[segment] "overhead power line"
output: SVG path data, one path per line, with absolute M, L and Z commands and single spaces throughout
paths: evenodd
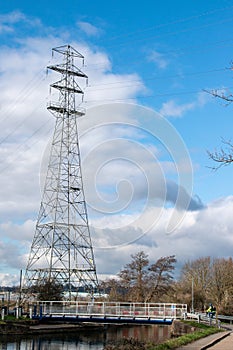
M 204 12 L 200 14 L 195 15 L 177 19 L 177 20 L 159 24 L 155 26 L 153 26 L 138 30 L 126 33 L 112 37 L 108 39 L 110 41 L 121 38 L 122 37 L 128 37 L 134 35 L 135 35 L 153 30 L 155 30 L 159 29 L 163 27 L 169 27 L 174 24 L 182 23 L 194 20 L 202 17 L 209 16 L 218 12 L 227 11 L 229 12 L 229 10 L 233 9 L 233 6 L 226 6 L 228 7 L 219 8 L 209 11 Z
M 188 76 L 193 76 L 197 75 L 208 74 L 217 72 L 221 72 L 232 69 L 230 68 L 218 68 L 209 70 L 194 72 L 177 74 L 165 76 L 148 77 L 144 78 L 143 77 L 143 81 L 157 80 L 161 80 L 174 78 Z M 114 82 L 110 82 L 101 84 L 92 84 L 87 86 L 87 88 L 95 88 L 95 92 L 96 90 L 103 90 L 106 88 L 102 88 L 98 89 L 98 87 L 105 86 L 107 86 L 107 89 L 109 89 L 109 86 L 112 85 L 128 83 L 133 83 L 137 82 L 142 83 L 142 79 L 131 79 L 129 80 L 123 80 Z M 122 87 L 122 84 L 119 88 L 121 88 L 125 86 L 123 85 Z M 118 88 L 117 86 L 112 88 Z
M 222 24 L 232 21 L 233 21 L 233 17 L 231 17 L 229 18 L 214 22 L 205 24 L 198 26 L 189 27 L 185 29 L 179 30 L 163 33 L 158 34 L 150 36 L 139 38 L 141 37 L 134 38 L 134 43 L 137 42 L 142 42 L 140 41 L 146 42 L 144 41 L 150 39 L 160 38 L 172 35 L 174 36 L 179 34 L 182 33 L 186 33 L 195 30 L 205 28 L 212 26 L 216 26 Z M 116 46 L 119 48 L 132 42 L 132 38 L 130 41 L 126 41 L 121 43 L 117 43 L 114 45 L 108 46 L 106 45 L 107 48 L 113 48 Z
M 193 90 L 177 92 L 171 92 L 155 94 L 145 95 L 138 96 L 140 95 L 138 95 L 134 97 L 118 98 L 103 99 L 89 100 L 84 101 L 84 103 L 99 102 L 106 102 L 110 101 L 113 102 L 129 100 L 137 100 L 138 98 L 143 99 L 158 97 L 178 96 L 185 95 L 202 93 L 205 92 L 205 89 L 201 89 L 197 90 Z M 231 87 L 225 87 L 225 89 L 229 89 L 233 88 L 233 86 Z M 212 90 L 216 90 L 214 91 L 220 90 L 220 88 L 217 88 Z

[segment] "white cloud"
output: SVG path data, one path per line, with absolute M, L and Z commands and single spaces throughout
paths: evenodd
M 232 255 L 233 241 L 233 224 L 231 219 L 233 207 L 233 197 L 227 198 L 223 198 L 218 201 L 210 203 L 204 210 L 193 212 L 187 212 L 181 225 L 171 234 L 166 234 L 165 230 L 171 209 L 165 209 L 160 219 L 146 235 L 141 234 L 143 231 L 143 224 L 141 221 L 141 226 L 136 229 L 133 225 L 129 224 L 129 218 L 120 218 L 118 219 L 125 222 L 124 228 L 115 230 L 106 228 L 101 231 L 93 232 L 95 247 L 95 252 L 97 259 L 100 273 L 109 273 L 113 271 L 117 273 L 124 265 L 130 261 L 130 255 L 142 250 L 149 255 L 150 260 L 154 261 L 162 256 L 176 255 L 179 267 L 185 262 L 206 256 L 219 257 L 228 257 Z M 109 269 L 104 263 L 105 257 L 111 256 Z M 154 209 L 151 210 L 149 215 L 153 215 Z M 119 243 L 114 248 L 113 242 Z M 106 226 L 108 226 L 107 221 L 106 217 Z M 121 258 L 119 262 L 119 255 Z
M 2 34 L 6 33 L 11 34 L 9 33 L 14 33 L 17 31 L 16 26 L 19 24 L 26 27 L 30 27 L 30 29 L 37 27 L 37 28 L 42 27 L 41 21 L 37 18 L 31 18 L 27 16 L 23 13 L 19 11 L 16 10 L 5 14 L 1 14 L 0 17 L 0 33 Z
M 127 100 L 135 103 L 137 94 L 145 91 L 145 88 L 143 82 L 137 74 L 124 74 L 126 75 L 114 74 L 109 71 L 110 62 L 102 57 L 100 61 L 100 65 L 97 70 L 93 70 L 87 67 L 86 72 L 89 77 L 89 84 L 85 92 L 85 101 L 88 106 L 93 105 L 115 101 Z M 137 84 L 128 84 L 124 82 L 126 81 L 137 80 Z M 90 63 L 91 57 L 87 59 Z M 94 56 L 92 62 L 95 62 Z
M 0 273 L 0 282 L 1 286 L 5 286 L 10 287 L 15 286 L 19 286 L 20 282 L 20 275 L 7 273 Z
M 12 27 L 8 26 L 10 25 L 1 24 L 0 22 L 0 33 L 7 32 L 12 32 L 13 31 Z
M 209 96 L 207 96 L 207 94 L 203 92 L 204 93 L 198 93 L 196 98 L 197 99 L 192 102 L 188 103 L 182 103 L 178 104 L 175 100 L 170 100 L 162 104 L 162 107 L 159 112 L 164 116 L 167 117 L 181 117 L 187 112 L 196 108 L 199 108 L 204 106 L 209 100 Z
M 102 30 L 99 28 L 98 28 L 90 23 L 85 21 L 80 21 L 79 20 L 78 25 L 83 32 L 89 36 L 97 36 L 101 34 Z
M 18 224 L 11 221 L 5 222 L 1 224 L 0 225 L 0 236 L 2 240 L 7 239 L 7 240 L 11 239 L 13 241 L 20 243 L 26 242 L 30 242 L 32 239 L 35 226 L 36 222 L 29 219 L 20 224 Z
M 23 20 L 26 20 L 26 18 L 24 14 L 19 11 L 15 11 L 5 14 L 1 14 L 0 17 L 0 23 L 10 24 L 14 24 Z
M 163 116 L 168 117 L 166 116 L 173 117 L 180 117 L 188 111 L 193 109 L 195 105 L 194 103 L 178 104 L 173 100 L 171 100 L 164 103 L 163 104 L 161 110 L 160 108 L 160 112 Z
M 155 63 L 160 69 L 164 69 L 168 66 L 169 62 L 169 61 L 165 56 L 165 55 L 159 52 L 154 50 L 155 51 L 152 51 L 148 57 L 148 60 Z

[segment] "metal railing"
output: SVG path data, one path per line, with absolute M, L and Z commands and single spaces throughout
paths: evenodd
M 63 301 L 59 302 L 53 301 L 45 301 L 43 302 L 37 302 L 33 315 L 38 314 L 42 317 L 46 315 L 55 316 L 71 316 L 108 317 L 149 318 L 162 319 L 166 318 L 175 319 L 183 318 L 184 314 L 187 313 L 187 304 L 161 303 L 137 303 L 115 302 L 101 302 L 71 301 Z
M 233 316 L 231 316 L 221 315 L 217 314 L 211 317 L 209 316 L 205 313 L 186 313 L 185 315 L 184 313 L 184 318 L 188 320 L 189 319 L 194 319 L 198 321 L 199 322 L 205 322 L 209 324 L 209 325 L 213 325 L 215 324 L 220 327 L 222 322 L 225 323 L 227 323 L 231 325 L 233 324 Z

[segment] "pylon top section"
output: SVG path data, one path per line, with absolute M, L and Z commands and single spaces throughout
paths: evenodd
M 52 54 L 54 57 L 54 52 L 56 52 L 63 55 L 65 63 L 56 65 L 48 66 L 47 68 L 51 69 L 58 72 L 62 74 L 66 74 L 81 77 L 88 78 L 87 75 L 74 65 L 74 58 L 78 58 L 82 59 L 84 64 L 84 56 L 81 54 L 71 46 L 69 45 L 59 47 L 55 48 L 52 49 Z
M 76 57 L 84 59 L 84 56 L 71 46 L 69 45 L 66 45 L 58 47 L 52 49 L 52 52 L 57 52 L 67 56 L 68 55 L 73 55 L 71 56 Z
M 51 49 L 53 53 L 56 52 L 63 55 L 63 63 L 48 66 L 47 68 L 57 72 L 61 74 L 61 79 L 58 81 L 50 85 L 50 87 L 59 90 L 60 97 L 58 102 L 53 102 L 51 101 L 47 107 L 56 117 L 71 117 L 82 116 L 86 113 L 84 109 L 75 107 L 75 94 L 79 94 L 83 95 L 83 90 L 78 84 L 75 78 L 88 78 L 86 74 L 82 72 L 79 68 L 75 66 L 74 61 L 78 58 L 84 60 L 84 56 L 82 55 L 70 45 L 67 45 Z

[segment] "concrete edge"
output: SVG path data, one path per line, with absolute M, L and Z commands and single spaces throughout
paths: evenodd
M 218 337 L 214 339 L 204 346 L 200 348 L 200 350 L 204 350 L 207 349 L 211 347 L 222 340 L 223 339 L 230 335 L 233 332 L 229 331 L 227 332 L 226 332 L 223 334 L 219 334 L 219 337 Z

